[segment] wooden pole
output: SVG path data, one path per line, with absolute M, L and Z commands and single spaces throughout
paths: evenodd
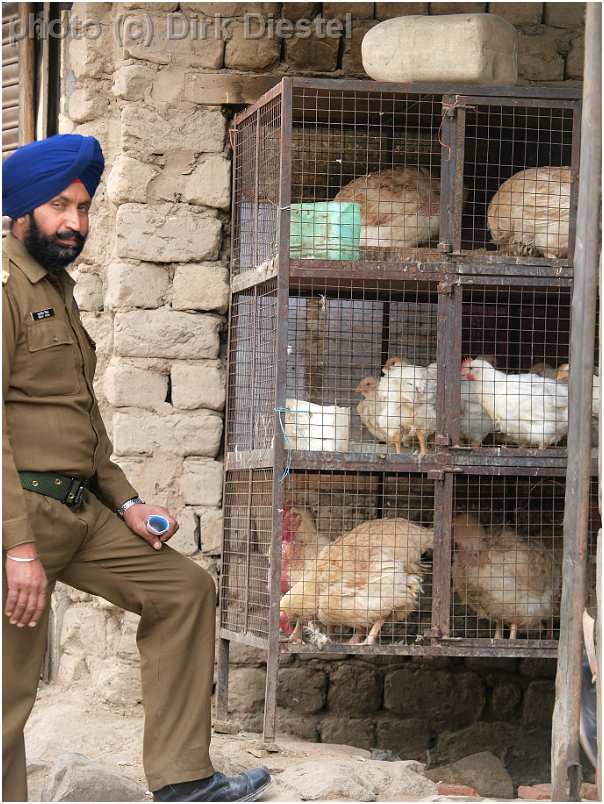
M 19 145 L 27 144 L 35 139 L 35 116 L 34 101 L 35 63 L 35 40 L 32 22 L 33 18 L 33 3 L 19 3 L 20 30 L 23 35 L 19 45 Z
M 601 161 L 601 3 L 588 3 L 586 15 L 584 78 L 577 228 L 574 260 L 575 274 L 572 306 L 569 398 L 568 459 L 564 525 L 563 574 L 555 706 L 552 728 L 551 773 L 553 801 L 580 801 L 581 771 L 579 748 L 579 730 L 581 695 L 582 617 L 585 601 L 586 556 L 591 466 L 592 379 L 593 373 L 598 267 Z

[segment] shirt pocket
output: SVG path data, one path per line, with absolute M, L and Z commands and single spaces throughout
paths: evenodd
M 60 319 L 52 319 L 29 323 L 27 327 L 28 364 L 27 369 L 28 379 L 26 392 L 33 396 L 51 396 L 72 394 L 79 390 L 81 378 L 76 357 L 76 347 L 74 335 L 67 323 Z

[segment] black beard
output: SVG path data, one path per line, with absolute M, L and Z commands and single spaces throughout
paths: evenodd
M 59 232 L 51 237 L 43 234 L 35 221 L 34 214 L 29 213 L 30 227 L 24 238 L 24 244 L 31 255 L 45 268 L 52 274 L 57 275 L 78 257 L 84 246 L 86 238 L 77 232 Z M 77 241 L 75 246 L 62 246 L 55 239 L 60 235 Z

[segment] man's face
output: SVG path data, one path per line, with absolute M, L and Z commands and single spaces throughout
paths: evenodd
M 89 210 L 91 199 L 84 185 L 75 181 L 59 194 L 44 204 L 37 207 L 29 217 L 29 226 L 24 236 L 24 242 L 30 254 L 48 270 L 53 273 L 58 273 L 77 258 L 84 246 L 89 228 Z

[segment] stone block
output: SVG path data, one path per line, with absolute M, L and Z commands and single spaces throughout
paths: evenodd
M 428 14 L 429 4 L 420 2 L 409 2 L 405 3 L 393 2 L 376 3 L 375 16 L 378 20 L 394 18 L 402 16 L 413 15 Z
M 229 299 L 228 269 L 221 264 L 209 265 L 190 263 L 177 267 L 174 275 L 173 286 L 172 308 L 176 310 L 190 310 L 211 311 L 222 313 L 227 312 Z
M 199 164 L 191 174 L 185 178 L 183 196 L 188 203 L 203 205 L 228 210 L 230 205 L 231 167 L 231 162 L 222 155 L 211 154 L 201 158 Z
M 116 314 L 114 322 L 115 332 L 115 353 L 123 357 L 160 357 L 176 359 L 193 359 L 216 358 L 219 350 L 219 332 L 222 322 L 218 316 L 179 312 L 163 309 L 150 311 L 136 310 Z
M 98 801 L 111 802 L 144 800 L 145 790 L 139 783 L 77 753 L 63 753 L 57 757 L 50 769 L 41 794 L 41 801 Z
M 430 15 L 449 14 L 471 14 L 484 13 L 487 9 L 487 3 L 463 2 L 438 2 L 434 3 L 430 3 Z
M 492 672 L 503 673 L 517 673 L 518 660 L 514 658 L 504 657 L 467 657 L 464 662 L 465 668 L 481 674 Z
M 522 699 L 522 691 L 519 686 L 511 682 L 502 682 L 495 686 L 492 693 L 492 699 L 491 706 L 494 720 L 511 720 L 515 718 Z
M 379 675 L 371 668 L 361 667 L 353 663 L 337 666 L 330 674 L 330 683 L 328 699 L 329 709 L 337 712 L 361 715 L 376 712 L 381 708 L 382 687 Z
M 113 348 L 113 320 L 111 314 L 105 313 L 82 312 L 81 317 L 82 323 L 89 334 L 96 344 L 97 359 L 110 354 Z
M 216 415 L 208 412 L 184 413 L 169 415 L 147 411 L 133 411 L 118 409 L 113 415 L 113 444 L 116 455 L 155 455 L 165 453 L 173 453 L 184 457 L 193 455 L 212 457 L 216 455 L 220 447 L 222 432 L 222 420 Z M 194 503 L 204 505 L 219 505 L 220 499 L 217 490 L 213 487 L 198 489 Z M 210 481 L 213 472 L 207 470 L 204 480 Z M 190 468 L 186 474 L 190 478 L 192 474 Z
M 101 22 L 102 21 L 109 22 L 113 4 L 105 2 L 76 2 L 71 4 L 71 12 L 72 16 L 78 19 L 81 23 L 85 23 L 93 21 Z
M 221 505 L 224 471 L 223 464 L 217 461 L 209 460 L 190 459 L 185 461 L 180 487 L 185 503 L 192 505 L 217 506 Z M 200 449 L 187 454 L 204 454 Z M 219 417 L 212 416 L 212 420 Z M 196 414 L 200 416 L 204 414 Z
M 498 800 L 514 798 L 514 787 L 513 782 L 502 761 L 491 753 L 485 752 L 475 753 L 447 766 L 436 767 L 425 772 L 427 777 L 437 782 L 443 782 L 451 784 L 465 784 L 471 786 L 483 797 L 491 797 Z
M 305 715 L 294 712 L 290 709 L 277 707 L 277 722 L 278 732 L 292 735 L 301 739 L 319 742 L 320 738 L 319 732 L 320 718 L 316 715 Z
M 505 19 L 512 24 L 518 26 L 540 24 L 542 21 L 544 4 L 539 2 L 527 2 L 523 3 L 515 2 L 493 2 L 489 4 L 489 12 L 497 15 Z
M 185 196 L 185 187 L 190 175 L 196 167 L 196 157 L 193 151 L 179 149 L 167 154 L 163 166 L 151 183 L 148 190 L 148 202 L 169 202 L 174 203 L 188 200 Z
M 571 46 L 566 61 L 566 65 L 565 74 L 567 79 L 583 79 L 584 63 L 584 37 L 580 36 L 572 40 Z
M 233 665 L 243 665 L 247 666 L 256 665 L 264 665 L 266 662 L 266 651 L 234 641 L 230 641 L 229 662 Z
M 312 2 L 287 2 L 282 4 L 281 11 L 281 16 L 286 19 L 293 20 L 306 19 L 310 19 L 313 17 L 316 6 L 316 4 Z
M 125 64 L 115 71 L 113 80 L 112 91 L 115 96 L 124 100 L 133 101 L 143 100 L 147 92 L 152 86 L 156 74 L 154 70 L 141 64 Z
M 438 796 L 454 796 L 459 800 L 463 801 L 469 798 L 476 798 L 480 796 L 474 788 L 467 785 L 459 784 L 451 784 L 443 782 L 437 783 Z
M 228 698 L 229 712 L 240 713 L 257 712 L 261 710 L 264 704 L 265 692 L 265 683 L 266 673 L 264 669 L 257 668 L 233 667 L 229 674 L 229 694 Z
M 176 10 L 179 4 L 176 2 L 153 2 L 152 6 L 155 11 L 165 11 L 167 12 Z M 143 2 L 124 2 L 120 3 L 120 8 L 133 9 L 143 9 L 147 10 L 150 6 L 149 2 L 145 1 Z
M 108 100 L 104 95 L 89 88 L 80 88 L 74 90 L 68 99 L 69 116 L 75 123 L 82 123 L 99 117 L 106 113 L 108 106 Z
M 115 407 L 125 407 L 129 406 L 152 409 L 165 402 L 168 388 L 168 377 L 164 374 L 137 367 L 120 359 L 113 359 L 105 371 L 103 376 L 104 390 L 105 396 L 110 404 Z
M 172 108 L 163 115 L 157 110 L 145 105 L 128 104 L 122 109 L 121 116 L 122 149 L 127 153 L 149 159 L 155 155 L 170 153 L 178 143 L 178 149 L 205 153 L 222 152 L 225 140 L 226 124 L 221 109 L 193 109 L 188 106 Z
M 222 549 L 222 533 L 224 529 L 224 515 L 222 511 L 211 511 L 198 512 L 199 520 L 199 537 L 202 553 L 213 556 L 219 556 Z
M 147 199 L 147 187 L 159 171 L 151 166 L 125 155 L 121 154 L 113 164 L 107 180 L 107 196 L 112 203 L 118 205 L 133 202 L 145 203 Z
M 309 38 L 294 37 L 286 40 L 285 59 L 289 68 L 304 71 L 315 71 L 328 72 L 336 70 L 340 38 L 328 37 L 319 37 L 313 33 Z
M 187 409 L 208 408 L 212 410 L 220 411 L 224 408 L 226 393 L 226 376 L 219 364 L 211 363 L 188 363 L 174 362 L 171 369 L 172 397 L 172 404 L 178 409 Z
M 351 38 L 344 39 L 344 49 L 342 59 L 342 69 L 346 74 L 367 77 L 363 67 L 361 49 L 362 41 L 367 32 L 378 23 L 377 20 L 368 21 L 353 22 Z
M 100 79 L 104 73 L 110 72 L 110 65 L 108 61 L 108 56 L 111 51 L 110 46 L 111 42 L 108 28 L 100 25 L 92 20 L 92 25 L 85 27 L 86 33 L 91 33 L 93 38 L 86 35 L 70 38 L 68 48 L 68 65 L 77 81 L 84 79 Z
M 286 667 L 279 672 L 279 680 L 278 699 L 279 705 L 303 714 L 312 714 L 322 710 L 326 700 L 328 676 L 325 672 L 309 666 L 302 667 Z
M 103 655 L 106 649 L 106 615 L 102 612 L 88 606 L 78 605 L 72 605 L 64 612 L 60 641 L 61 653 L 76 656 Z
M 548 2 L 544 4 L 544 22 L 548 25 L 561 28 L 579 28 L 584 25 L 586 4 L 581 2 Z
M 502 759 L 506 757 L 511 747 L 516 744 L 522 731 L 522 727 L 508 722 L 496 721 L 489 722 L 481 721 L 460 730 L 441 732 L 438 736 L 437 746 L 430 749 L 430 760 L 432 765 L 448 764 L 476 752 L 477 747 L 490 752 Z
M 80 310 L 93 312 L 102 310 L 103 304 L 103 285 L 101 277 L 95 273 L 83 273 L 79 272 L 77 276 L 76 283 L 74 290 L 74 297 Z
M 189 507 L 185 507 L 179 510 L 174 510 L 172 513 L 179 525 L 179 528 L 169 541 L 171 547 L 184 555 L 191 556 L 198 551 L 199 525 L 199 518 L 195 510 Z
M 119 207 L 116 218 L 116 257 L 137 259 L 155 262 L 188 262 L 196 260 L 215 260 L 219 255 L 221 241 L 222 225 L 215 212 L 186 205 L 161 204 L 152 206 L 144 204 L 124 204 Z
M 452 673 L 438 670 L 429 672 L 413 671 L 406 668 L 401 668 L 386 675 L 384 689 L 384 709 L 409 717 L 423 717 L 436 722 L 453 722 L 460 726 L 471 723 L 479 718 L 485 703 L 485 695 L 483 685 L 479 677 L 473 673 Z
M 125 611 L 122 618 L 121 630 L 116 651 L 116 655 L 119 660 L 130 665 L 139 665 L 140 655 L 136 643 L 136 637 L 138 628 L 140 621 L 140 617 L 134 613 Z
M 56 679 L 59 684 L 68 686 L 88 676 L 89 672 L 87 666 L 85 657 L 82 655 L 74 655 L 66 653 L 62 653 L 59 657 L 59 665 Z
M 166 266 L 140 262 L 128 262 L 119 261 L 111 263 L 108 267 L 106 277 L 106 291 L 104 303 L 107 310 L 113 310 L 124 308 L 137 308 L 154 309 L 164 304 L 169 284 L 169 274 Z
M 379 748 L 392 751 L 402 757 L 425 761 L 426 753 L 430 743 L 431 734 L 428 722 L 422 718 L 404 719 L 385 716 L 378 720 L 376 727 L 376 743 Z
M 222 17 L 239 17 L 248 14 L 262 14 L 266 16 L 277 16 L 280 8 L 280 4 L 268 2 L 246 3 L 232 3 L 210 2 L 205 3 L 187 2 L 180 3 L 180 8 L 186 12 L 190 11 L 210 16 L 218 15 Z
M 518 799 L 523 800 L 539 801 L 540 800 L 551 801 L 551 784 L 543 783 L 544 784 L 530 785 L 521 785 L 518 787 L 517 794 Z
M 361 748 L 369 749 L 375 745 L 375 723 L 370 719 L 344 717 L 340 715 L 328 715 L 322 719 L 320 724 L 321 742 L 326 743 L 351 745 Z
M 123 663 L 117 665 L 113 657 L 104 663 L 93 676 L 93 689 L 97 696 L 104 702 L 121 706 L 132 706 L 142 701 L 142 695 L 140 673 L 140 668 L 135 665 L 130 665 Z
M 276 63 L 279 59 L 280 51 L 280 42 L 277 37 L 257 34 L 262 33 L 262 25 L 234 22 L 229 28 L 230 38 L 226 44 L 224 60 L 226 68 L 248 70 L 265 69 Z
M 259 97 L 278 83 L 281 78 L 277 75 L 266 74 L 224 73 L 188 73 L 185 77 L 184 98 L 189 102 L 207 105 L 238 104 L 247 104 L 255 102 Z
M 543 26 L 538 26 L 533 29 L 528 29 L 519 33 L 518 54 L 518 72 L 519 78 L 535 81 L 548 81 L 561 80 L 564 76 L 564 60 L 557 50 L 557 45 L 554 33 Z
M 151 95 L 153 102 L 160 104 L 175 103 L 183 98 L 186 70 L 165 69 L 161 69 L 157 74 L 152 86 Z
M 161 461 L 139 457 L 121 457 L 117 461 L 131 483 L 137 490 L 140 496 L 151 504 L 164 506 L 170 509 L 181 502 L 178 486 L 178 481 L 182 471 L 182 461 L 181 457 L 168 454 L 162 451 Z
M 149 38 L 132 36 L 128 39 L 128 30 L 122 44 L 123 58 L 144 60 L 153 64 L 201 68 L 206 69 L 219 68 L 223 66 L 224 43 L 220 30 L 215 29 L 213 20 L 199 19 L 190 11 L 179 10 L 166 15 L 145 14 L 148 27 L 153 29 L 153 35 Z M 154 2 L 151 7 L 156 10 L 157 6 Z
M 322 4 L 322 16 L 326 19 L 343 19 L 346 14 L 350 14 L 353 19 L 368 19 L 373 18 L 374 12 L 374 4 L 366 2 L 328 2 Z
M 525 658 L 520 661 L 519 671 L 522 676 L 533 679 L 541 678 L 546 679 L 554 679 L 556 675 L 557 665 L 556 659 L 542 658 Z
M 533 681 L 527 689 L 524 696 L 523 713 L 522 712 L 523 722 L 529 727 L 546 726 L 551 724 L 555 699 L 555 684 L 551 681 Z

